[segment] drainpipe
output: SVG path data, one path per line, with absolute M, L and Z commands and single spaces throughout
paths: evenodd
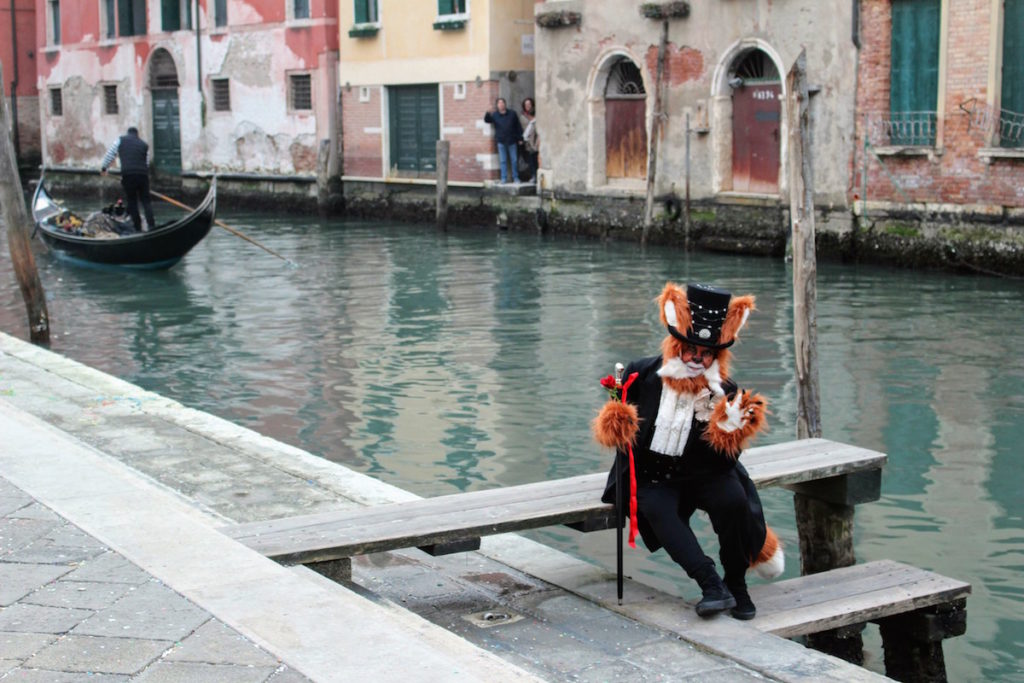
M 200 10 L 199 0 L 195 0 L 195 24 L 196 46 L 197 68 L 197 86 L 200 102 L 200 124 L 201 128 L 205 128 L 206 106 L 203 89 L 202 80 L 203 79 L 201 49 Z
M 20 156 L 19 133 L 17 103 L 17 88 L 19 84 L 18 76 L 19 72 L 18 61 L 18 53 L 15 0 L 11 0 L 11 9 L 12 55 L 13 80 L 11 82 L 11 107 L 12 129 L 14 150 L 16 163 L 20 163 Z

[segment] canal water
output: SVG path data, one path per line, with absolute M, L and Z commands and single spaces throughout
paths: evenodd
M 734 378 L 770 398 L 772 429 L 759 444 L 794 439 L 795 403 L 791 268 L 782 261 L 501 232 L 492 227 L 439 233 L 429 226 L 323 221 L 227 212 L 220 217 L 298 263 L 298 269 L 217 228 L 178 267 L 158 274 L 105 272 L 66 266 L 36 247 L 52 320 L 53 350 L 162 394 L 428 497 L 604 470 L 612 457 L 591 442 L 588 424 L 605 397 L 597 381 L 618 362 L 656 353 L 662 335 L 652 300 L 666 280 L 710 282 L 757 297 L 758 305 L 735 351 Z M 858 506 L 855 550 L 860 561 L 893 558 L 971 582 L 967 634 L 945 643 L 951 681 L 1024 680 L 1024 461 L 1024 282 L 824 263 L 818 269 L 818 332 L 824 436 L 889 453 L 881 501 Z M 627 550 L 627 571 L 636 578 L 693 598 L 696 589 L 662 553 Z M 585 536 L 552 528 L 534 537 L 613 568 L 612 532 Z M 0 260 L 0 329 L 27 339 L 24 307 L 7 257 Z M 791 550 L 787 576 L 797 574 L 795 521 L 790 494 L 770 489 L 764 493 L 767 517 Z M 869 627 L 870 667 L 880 670 L 876 631 Z M 714 540 L 706 528 L 701 533 L 715 556 Z

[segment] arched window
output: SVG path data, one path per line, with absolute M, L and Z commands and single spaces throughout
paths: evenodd
M 175 63 L 169 52 L 163 49 L 158 49 L 153 55 L 150 66 L 150 87 L 155 89 L 160 88 L 177 88 L 179 85 Z
M 645 96 L 645 92 L 641 72 L 635 63 L 623 57 L 613 65 L 610 71 L 604 94 L 606 99 L 632 99 Z

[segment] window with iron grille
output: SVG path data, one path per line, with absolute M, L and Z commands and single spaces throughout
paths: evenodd
M 310 18 L 310 5 L 309 0 L 294 0 L 293 11 L 293 18 L 298 19 L 306 19 Z
M 289 77 L 290 91 L 290 109 L 298 111 L 305 111 L 312 110 L 311 78 L 310 74 L 293 74 Z
M 117 85 L 103 85 L 104 103 L 104 113 L 108 115 L 117 115 L 119 111 L 118 105 L 117 90 Z
M 226 27 L 228 22 L 227 17 L 227 0 L 215 0 L 213 5 L 214 13 L 214 27 Z
M 63 112 L 62 97 L 62 92 L 60 88 L 50 88 L 50 112 L 52 116 L 62 116 Z
M 890 99 L 890 145 L 930 146 L 935 144 L 936 126 L 936 112 L 938 104 L 939 40 L 941 5 L 940 0 L 892 0 Z
M 229 79 L 225 78 L 212 79 L 213 99 L 213 107 L 214 111 L 230 111 L 231 107 L 230 100 L 230 94 Z

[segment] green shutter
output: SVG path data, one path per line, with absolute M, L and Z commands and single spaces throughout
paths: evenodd
M 1002 71 L 1000 132 L 999 137 L 1000 145 L 1006 147 L 1024 147 L 1024 0 L 1004 0 L 1004 9 Z
M 359 24 L 362 23 L 366 23 L 370 21 L 367 5 L 367 0 L 354 0 L 355 6 L 355 23 Z
M 909 145 L 933 145 L 935 140 L 935 113 L 937 109 L 940 15 L 940 0 L 892 0 L 890 108 L 893 128 L 891 138 L 892 144 Z
M 118 35 L 123 36 L 128 36 L 133 35 L 132 30 L 132 0 L 117 0 L 118 20 Z
M 436 142 L 439 137 L 438 89 L 436 84 L 429 85 L 399 86 L 389 88 L 389 125 L 391 165 L 398 170 L 433 174 L 436 170 Z
M 161 29 L 166 32 L 181 30 L 180 19 L 180 5 L 178 0 L 162 0 L 161 5 Z

